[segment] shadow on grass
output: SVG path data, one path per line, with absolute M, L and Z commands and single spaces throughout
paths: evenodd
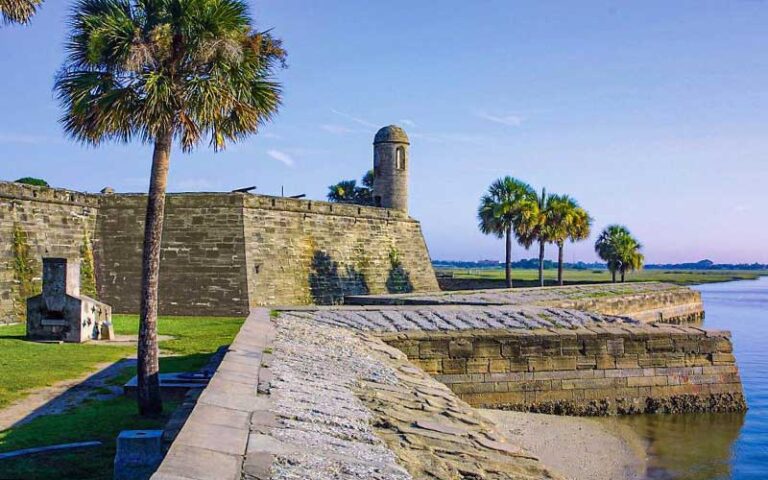
M 147 419 L 139 416 L 135 399 L 122 396 L 122 385 L 135 375 L 135 360 L 129 364 L 122 360 L 95 374 L 34 410 L 7 430 L 0 432 L 0 453 L 28 448 L 86 441 L 101 441 L 103 445 L 88 450 L 37 454 L 0 461 L 0 480 L 15 479 L 107 480 L 112 478 L 112 466 L 115 453 L 115 441 L 120 431 L 139 429 L 162 429 L 172 413 L 181 403 L 177 400 L 164 399 L 164 414 L 159 418 Z M 206 366 L 216 352 L 160 357 L 161 373 L 197 371 Z M 67 397 L 78 400 L 69 408 L 58 408 L 67 402 Z M 105 370 L 113 370 L 106 375 Z M 54 410 L 58 413 L 45 413 Z
M 106 480 L 112 478 L 112 465 L 115 453 L 115 439 L 121 430 L 136 429 L 157 429 L 162 427 L 177 404 L 167 404 L 164 416 L 157 419 L 142 419 L 137 413 L 135 401 L 122 397 L 107 400 L 89 400 L 62 414 L 41 416 L 31 421 L 0 433 L 0 452 L 40 446 L 83 441 L 100 440 L 103 444 L 99 447 L 87 450 L 34 455 L 0 461 L 0 479 L 61 479 Z

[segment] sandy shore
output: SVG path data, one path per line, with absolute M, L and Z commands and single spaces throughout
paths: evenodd
M 624 427 L 609 427 L 594 419 L 481 409 L 480 413 L 493 421 L 501 428 L 511 441 L 523 447 L 535 455 L 548 467 L 573 480 L 632 480 L 645 478 L 646 463 L 642 439 L 629 429 Z

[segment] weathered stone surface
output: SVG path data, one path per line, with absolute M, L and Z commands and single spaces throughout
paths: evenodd
M 475 290 L 469 291 L 446 291 L 438 293 L 372 296 L 349 296 L 347 303 L 375 305 L 424 305 L 447 304 L 482 305 L 536 305 L 554 307 L 567 310 L 575 318 L 569 322 L 589 320 L 592 313 L 626 316 L 645 323 L 658 322 L 677 324 L 700 322 L 704 314 L 700 293 L 690 288 L 655 282 L 646 283 L 583 285 L 560 287 Z
M 111 320 L 111 307 L 88 297 L 80 295 L 80 264 L 78 259 L 52 258 L 45 257 L 43 261 L 43 286 L 41 294 L 27 299 L 27 337 L 36 340 L 62 341 L 76 343 L 81 343 L 91 340 L 110 339 L 114 337 Z
M 558 478 L 530 456 L 505 440 L 491 424 L 453 394 L 449 389 L 410 364 L 406 356 L 374 336 L 284 314 L 275 319 L 276 334 L 268 369 L 271 373 L 269 401 L 251 413 L 251 433 L 240 461 L 243 478 L 253 480 L 301 478 L 324 479 L 385 479 L 480 478 L 495 480 Z M 154 479 L 187 478 L 209 478 L 198 469 L 199 461 L 193 460 L 183 466 L 179 464 L 193 450 L 177 441 L 174 458 L 165 461 Z M 206 453 L 216 464 L 211 468 L 224 479 L 233 466 L 225 463 L 234 456 L 217 458 Z M 214 397 L 231 386 L 212 381 L 205 393 Z M 235 365 L 244 365 L 250 360 L 254 369 L 259 361 L 256 356 L 240 356 Z M 212 407 L 208 404 L 193 421 L 208 421 L 204 415 Z M 213 438 L 238 437 L 229 431 L 220 431 Z M 214 411 L 211 422 L 219 423 L 224 418 Z M 242 329 L 252 330 L 253 315 Z M 188 434 L 201 434 L 199 427 L 191 427 Z M 226 449 L 222 444 L 205 448 Z M 246 336 L 241 332 L 235 343 L 239 341 Z

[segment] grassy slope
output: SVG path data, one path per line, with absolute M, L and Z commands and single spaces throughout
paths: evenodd
M 627 281 L 635 282 L 640 281 L 659 281 L 683 285 L 687 285 L 757 278 L 763 275 L 768 275 L 767 271 L 726 271 L 712 270 L 694 271 L 672 270 L 641 270 L 627 275 Z M 607 271 L 595 270 L 564 270 L 565 284 L 610 282 L 611 278 Z M 504 269 L 439 269 L 438 272 L 452 272 L 456 278 L 472 278 L 488 280 L 504 280 Z M 517 281 L 518 286 L 536 286 L 538 277 L 538 271 L 534 269 L 512 269 L 513 282 Z M 545 281 L 551 285 L 556 279 L 557 270 L 545 270 Z
M 105 401 L 90 401 L 63 414 L 41 417 L 21 426 L 0 432 L 0 452 L 31 447 L 90 440 L 100 440 L 105 444 L 101 447 L 77 452 L 34 456 L 0 462 L 0 478 L 49 479 L 111 479 L 116 436 L 123 429 L 161 428 L 168 417 L 152 420 L 142 419 L 136 415 L 135 402 L 122 397 Z M 3 353 L 0 365 L 0 383 L 4 388 L 6 401 L 23 396 L 24 390 L 54 383 L 59 380 L 76 376 L 88 371 L 97 363 L 116 360 L 134 353 L 134 347 L 115 347 L 92 345 L 42 345 L 24 341 L 22 326 L 0 327 L 0 349 Z M 230 343 L 242 324 L 242 318 L 178 317 L 161 317 L 159 324 L 159 334 L 176 336 L 174 340 L 161 342 L 161 350 L 176 356 L 161 358 L 161 370 L 166 372 L 196 370 L 205 365 L 211 356 L 219 347 Z M 138 326 L 138 317 L 121 315 L 114 318 L 116 333 L 135 334 Z M 121 383 L 133 374 L 129 369 L 114 383 Z M 20 354 L 28 363 L 7 360 Z M 30 371 L 40 372 L 27 379 L 24 374 Z M 172 411 L 175 405 L 166 405 L 166 415 Z
M 0 326 L 0 409 L 22 397 L 29 390 L 51 385 L 60 381 L 78 377 L 93 369 L 98 363 L 113 362 L 130 355 L 135 348 L 85 344 L 44 344 L 24 341 L 25 325 Z

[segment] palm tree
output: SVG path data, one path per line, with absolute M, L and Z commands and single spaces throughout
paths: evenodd
M 544 228 L 547 239 L 558 246 L 558 284 L 563 286 L 564 243 L 568 240 L 572 242 L 580 241 L 589 237 L 592 220 L 584 209 L 580 207 L 577 201 L 567 195 L 551 195 L 547 200 L 547 205 Z
M 644 255 L 640 252 L 642 245 L 633 237 L 629 233 L 622 235 L 618 238 L 616 249 L 620 265 L 619 269 L 621 276 L 621 283 L 625 282 L 625 274 L 628 272 L 638 270 L 642 268 L 644 260 Z
M 336 184 L 329 186 L 329 190 L 326 196 L 329 202 L 344 203 L 349 203 L 363 205 L 373 205 L 372 190 L 374 177 L 371 169 L 361 179 L 362 186 L 358 186 L 356 180 L 343 180 Z
M 172 146 L 176 140 L 183 151 L 189 152 L 206 137 L 215 152 L 225 148 L 226 142 L 240 140 L 253 133 L 276 112 L 280 102 L 280 85 L 273 80 L 275 69 L 284 65 L 285 53 L 279 41 L 266 32 L 255 31 L 244 0 L 76 0 L 71 18 L 66 62 L 57 77 L 55 89 L 64 109 L 61 121 L 67 133 L 76 140 L 93 145 L 113 140 L 125 143 L 137 139 L 154 147 L 145 223 L 138 351 L 138 404 L 141 415 L 157 415 L 162 411 L 158 374 L 157 321 L 159 265 L 167 179 Z
M 28 23 L 30 19 L 36 12 L 37 8 L 42 2 L 42 0 L 0 0 L 0 18 L 4 24 L 15 23 L 24 24 Z
M 327 196 L 328 201 L 339 203 L 355 203 L 355 196 L 356 190 L 360 187 L 357 187 L 356 180 L 343 180 L 336 184 L 328 187 L 329 189 Z
M 544 268 L 545 244 L 551 242 L 550 235 L 550 230 L 547 219 L 550 208 L 550 200 L 552 196 L 546 194 L 546 189 L 542 189 L 541 195 L 536 195 L 536 213 L 533 217 L 533 223 L 528 230 L 530 233 L 530 238 L 523 238 L 521 243 L 527 248 L 534 242 L 538 243 L 539 250 L 538 253 L 538 278 L 540 286 L 544 286 Z
M 606 262 L 612 277 L 612 282 L 616 283 L 616 273 L 621 272 L 621 281 L 624 282 L 626 272 L 641 269 L 643 264 L 644 257 L 640 250 L 642 246 L 631 234 L 626 227 L 619 225 L 609 225 L 602 231 L 595 244 L 595 250 L 599 257 Z
M 531 186 L 517 179 L 508 176 L 497 180 L 489 187 L 487 194 L 482 196 L 478 212 L 479 228 L 482 233 L 495 235 L 499 238 L 505 238 L 505 275 L 507 288 L 512 288 L 511 271 L 511 255 L 513 234 L 522 241 L 527 241 L 532 237 L 529 228 L 535 223 L 532 219 L 536 216 L 537 204 L 535 193 Z

